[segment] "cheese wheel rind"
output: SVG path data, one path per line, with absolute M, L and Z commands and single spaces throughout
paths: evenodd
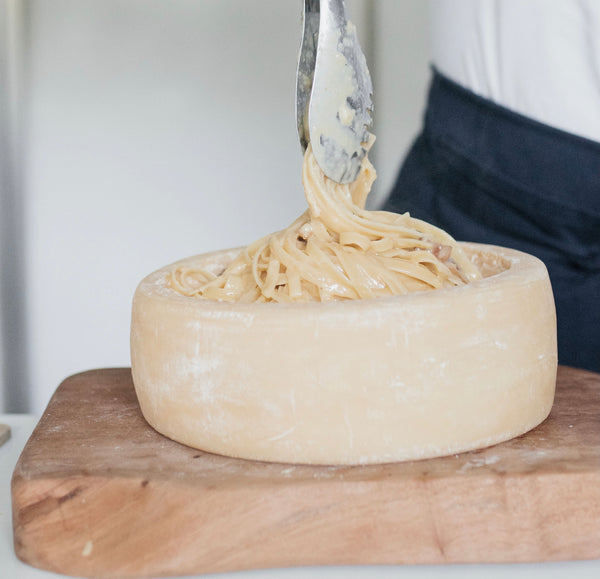
M 546 419 L 553 403 L 557 364 L 556 319 L 552 291 L 546 268 L 538 258 L 514 250 L 475 244 L 461 244 L 488 276 L 465 286 L 384 298 L 327 303 L 275 304 L 235 304 L 182 296 L 168 287 L 170 265 L 150 275 L 139 284 L 133 300 L 131 332 L 131 359 L 134 384 L 143 415 L 152 427 L 171 439 L 208 452 L 247 459 L 308 464 L 370 464 L 435 457 L 481 448 L 521 435 Z M 224 266 L 238 250 L 196 256 L 182 261 L 215 269 Z

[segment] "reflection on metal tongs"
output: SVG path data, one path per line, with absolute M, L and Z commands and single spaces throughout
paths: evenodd
M 304 0 L 303 37 L 298 65 L 296 110 L 298 130 L 303 152 L 311 142 L 316 161 L 327 176 L 338 183 L 349 183 L 355 180 L 360 170 L 370 136 L 367 128 L 371 123 L 372 99 L 372 84 L 365 58 L 358 41 L 355 26 L 348 20 L 344 0 Z

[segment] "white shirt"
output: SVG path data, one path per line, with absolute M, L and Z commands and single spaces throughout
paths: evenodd
M 600 0 L 431 0 L 432 42 L 433 63 L 441 73 L 474 92 L 512 110 L 557 128 L 600 142 Z

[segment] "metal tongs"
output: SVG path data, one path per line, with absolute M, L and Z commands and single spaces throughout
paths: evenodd
M 357 178 L 370 138 L 368 128 L 371 124 L 372 100 L 372 84 L 366 61 L 358 40 L 355 26 L 348 20 L 344 0 L 304 0 L 303 36 L 298 65 L 296 111 L 299 136 L 303 152 L 311 142 L 315 159 L 327 177 L 339 183 L 351 183 Z

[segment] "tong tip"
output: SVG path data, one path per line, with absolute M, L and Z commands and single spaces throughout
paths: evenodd
M 364 54 L 360 46 L 355 26 L 348 20 L 344 0 L 305 0 L 304 31 L 299 60 L 297 87 L 297 119 L 299 136 L 303 152 L 311 142 L 317 163 L 328 177 L 339 183 L 353 182 L 358 175 L 364 158 L 372 140 L 368 129 L 372 123 L 372 83 Z

